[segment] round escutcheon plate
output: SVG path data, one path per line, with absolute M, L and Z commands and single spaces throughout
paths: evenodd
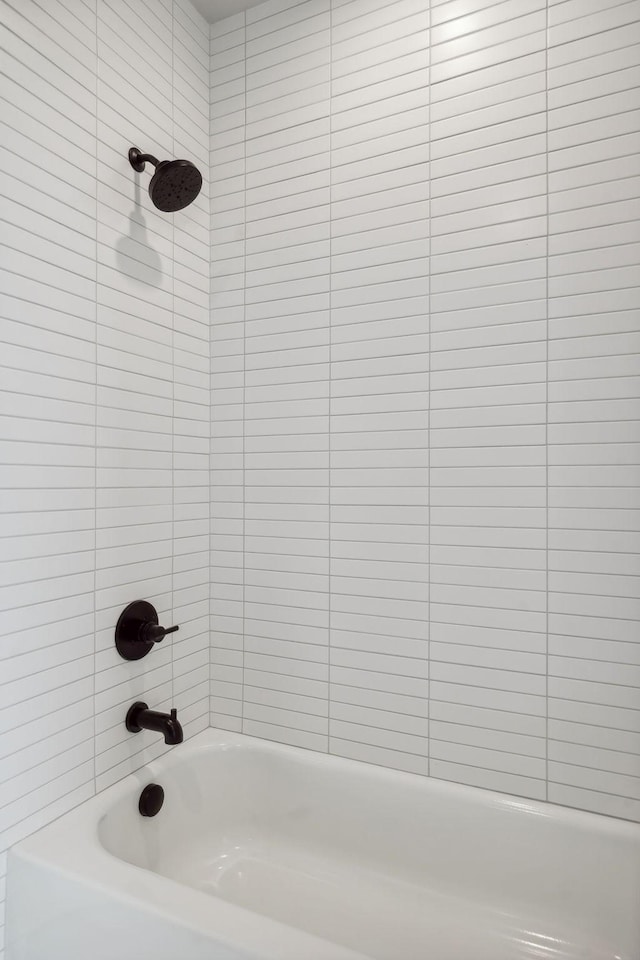
M 115 644 L 120 655 L 127 660 L 138 660 L 146 656 L 154 647 L 154 642 L 146 642 L 140 639 L 140 633 L 145 624 L 152 623 L 157 625 L 159 621 L 157 612 L 153 605 L 143 600 L 133 602 L 127 606 L 118 619 L 115 632 Z

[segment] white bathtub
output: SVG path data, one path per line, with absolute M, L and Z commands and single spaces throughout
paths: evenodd
M 567 960 L 637 960 L 640 956 L 640 826 L 320 755 L 210 729 L 57 821 L 10 851 L 8 875 L 8 960 L 379 960 Z M 140 790 L 151 781 L 165 787 L 165 806 L 153 820 L 141 817 L 137 807 Z

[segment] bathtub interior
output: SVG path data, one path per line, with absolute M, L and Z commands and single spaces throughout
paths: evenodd
M 460 950 L 472 949 L 476 959 L 549 955 L 586 960 L 625 956 L 625 944 L 638 943 L 634 904 L 640 889 L 640 831 L 632 825 L 397 773 L 249 741 L 215 749 L 203 749 L 196 762 L 178 759 L 162 776 L 166 804 L 155 819 L 139 817 L 136 794 L 125 795 L 103 816 L 98 828 L 100 842 L 113 856 L 185 886 L 375 957 L 396 959 L 399 941 L 405 957 L 419 956 L 424 943 L 438 945 L 438 958 L 460 960 Z

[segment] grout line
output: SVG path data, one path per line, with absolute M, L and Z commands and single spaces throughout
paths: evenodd
M 243 151 L 243 297 L 243 388 L 242 415 L 242 484 L 243 488 L 242 533 L 242 563 L 243 567 L 242 582 L 242 674 L 241 697 L 241 731 L 244 732 L 245 724 L 244 708 L 245 704 L 245 661 L 246 609 L 245 605 L 246 575 L 246 425 L 247 335 L 246 327 L 247 321 L 247 131 L 247 18 L 245 10 L 242 17 L 243 31 L 243 76 L 244 80 Z
M 95 11 L 95 29 L 96 47 L 95 70 L 95 138 L 94 142 L 95 158 L 94 168 L 95 184 L 95 273 L 96 279 L 94 288 L 95 292 L 94 360 L 95 391 L 94 396 L 94 523 L 93 540 L 94 546 L 93 569 L 93 651 L 92 712 L 93 762 L 93 795 L 98 793 L 97 782 L 96 746 L 97 741 L 96 702 L 97 692 L 96 688 L 97 640 L 97 611 L 98 537 L 98 424 L 98 281 L 98 238 L 99 234 L 98 201 L 98 134 L 99 116 L 98 83 L 99 46 L 100 42 L 99 21 L 96 2 Z
M 332 693 L 331 673 L 332 657 L 331 601 L 332 597 L 332 547 L 333 543 L 332 518 L 332 448 L 331 440 L 332 420 L 333 354 L 333 199 L 333 122 L 334 106 L 333 83 L 333 37 L 334 33 L 333 10 L 333 0 L 329 0 L 329 151 L 328 155 L 329 171 L 329 357 L 328 400 L 328 428 L 327 432 L 328 454 L 328 596 L 327 623 L 328 660 L 327 681 L 327 752 L 331 753 Z
M 549 515 L 550 511 L 549 498 L 549 353 L 549 234 L 550 214 L 549 191 L 549 49 L 550 30 L 549 17 L 549 0 L 545 2 L 545 102 L 546 124 L 545 136 L 546 186 L 546 341 L 545 368 L 545 465 L 546 525 L 545 550 L 545 609 L 546 615 L 545 632 L 546 638 L 545 661 L 545 748 L 545 800 L 549 800 L 549 619 Z
M 211 212 L 211 202 L 209 202 L 208 216 L 209 220 L 209 285 L 208 308 L 209 315 L 208 348 L 209 396 L 208 441 L 209 453 L 208 460 L 209 472 L 208 495 L 208 536 L 207 540 L 209 585 L 207 609 L 207 629 L 209 638 L 208 677 L 208 726 L 213 727 L 214 682 L 213 677 L 214 655 L 214 636 L 212 628 L 212 612 L 214 589 L 213 579 L 214 563 L 214 529 L 215 525 L 212 475 L 214 460 L 214 411 L 213 360 L 214 328 L 211 296 L 213 285 L 213 257 L 214 253 L 213 236 L 214 227 Z M 209 188 L 210 192 L 215 179 L 212 148 L 211 117 L 213 98 L 213 90 L 211 81 L 212 63 L 211 47 L 212 43 L 213 26 L 209 23 L 206 41 L 209 58 L 208 83 L 207 124 L 209 144 Z
M 175 443 L 176 435 L 176 408 L 175 389 L 176 375 L 175 352 L 175 291 L 176 235 L 175 214 L 170 216 L 171 232 L 171 288 L 170 292 L 172 325 L 171 330 L 171 403 L 172 407 L 171 426 L 171 527 L 172 531 L 171 544 L 171 625 L 176 623 L 174 606 L 175 602 L 175 569 L 176 525 L 175 521 L 176 493 Z M 175 60 L 176 8 L 174 3 L 171 10 L 171 129 L 172 157 L 176 156 L 175 127 L 175 77 L 176 73 Z M 175 645 L 173 635 L 170 642 L 171 659 L 171 695 L 170 708 L 175 708 Z
M 428 154 L 427 167 L 428 202 L 427 277 L 427 336 L 428 340 L 427 355 L 427 492 L 427 534 L 428 538 L 427 553 L 427 699 L 426 707 L 428 724 L 427 735 L 427 776 L 431 776 L 431 674 L 432 670 L 431 659 L 431 633 L 432 629 L 431 610 L 431 546 L 432 542 L 431 529 L 431 451 L 432 431 L 431 388 L 431 371 L 432 347 L 431 326 L 432 306 L 431 302 L 432 290 L 431 238 L 432 226 L 431 131 L 432 118 L 431 78 L 432 43 L 431 3 L 428 2 L 427 18 L 428 44 L 427 86 L 428 90 L 427 149 Z

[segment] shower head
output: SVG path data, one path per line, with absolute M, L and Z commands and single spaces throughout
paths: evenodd
M 146 161 L 152 163 L 156 168 L 149 185 L 150 197 L 155 206 L 163 212 L 174 212 L 182 209 L 189 205 L 198 195 L 202 186 L 202 176 L 193 163 L 182 159 L 160 162 L 150 154 L 142 154 L 138 148 L 132 147 L 129 151 L 129 160 L 134 170 L 141 173 L 145 168 Z

